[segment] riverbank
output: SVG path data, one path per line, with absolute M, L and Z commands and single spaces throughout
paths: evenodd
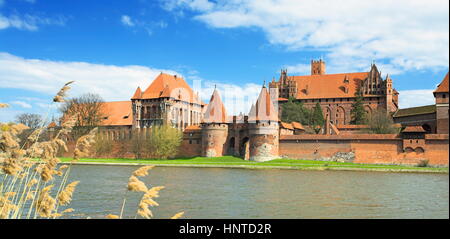
M 111 159 L 83 158 L 73 164 L 98 165 L 150 165 L 170 167 L 203 167 L 226 168 L 255 169 L 280 169 L 303 170 L 330 170 L 353 171 L 371 171 L 394 172 L 428 173 L 448 173 L 448 167 L 443 168 L 439 167 L 421 167 L 411 166 L 389 165 L 380 165 L 366 164 L 348 163 L 321 161 L 309 160 L 278 159 L 266 162 L 260 162 L 246 161 L 236 157 L 228 156 L 214 158 L 200 157 L 176 159 L 165 160 L 139 159 Z M 73 159 L 69 158 L 61 158 L 62 163 L 68 163 Z

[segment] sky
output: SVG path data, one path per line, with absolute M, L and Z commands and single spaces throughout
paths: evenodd
M 124 1 L 114 0 L 78 1 L 60 0 L 0 0 L 0 102 L 10 104 L 9 108 L 0 110 L 0 121 L 12 121 L 17 113 L 38 113 L 50 116 L 57 114 L 57 105 L 51 104 L 52 96 L 68 81 L 75 81 L 69 94 L 72 98 L 88 92 L 100 94 L 105 101 L 129 100 L 138 86 L 145 90 L 160 72 L 182 75 L 207 103 L 216 85 L 228 110 L 232 114 L 247 113 L 251 105 L 256 99 L 263 83 L 279 77 L 280 69 L 287 69 L 289 75 L 310 75 L 310 60 L 321 58 L 325 60 L 327 73 L 362 72 L 369 71 L 371 63 L 375 62 L 384 77 L 388 73 L 394 81 L 394 86 L 400 93 L 400 108 L 434 104 L 432 92 L 449 71 L 449 2 L 445 0 L 399 0 L 395 1 L 323 0 L 308 1 L 290 0 L 132 0 Z

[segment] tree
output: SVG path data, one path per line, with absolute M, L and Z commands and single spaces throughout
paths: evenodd
M 399 132 L 398 128 L 394 127 L 394 122 L 391 116 L 383 109 L 380 109 L 376 110 L 372 113 L 367 121 L 369 128 L 370 133 L 379 134 L 395 134 Z
M 154 126 L 151 128 L 151 132 L 149 136 L 148 142 L 150 151 L 153 157 L 162 159 L 166 159 L 174 156 L 178 153 L 179 147 L 182 141 L 182 132 L 179 130 L 168 125 L 161 125 L 159 126 Z
M 366 124 L 367 122 L 367 118 L 366 113 L 364 109 L 363 101 L 364 99 L 360 90 L 360 88 L 359 87 L 355 94 L 356 100 L 355 98 L 355 103 L 352 104 L 351 115 L 351 119 L 350 123 L 355 125 L 359 125 Z
M 77 97 L 66 100 L 64 104 L 59 109 L 63 116 L 62 120 L 66 120 L 66 119 L 75 115 L 77 119 L 75 125 L 73 132 L 77 135 L 84 135 L 96 126 L 100 125 L 106 115 L 102 112 L 102 107 L 104 103 L 103 99 L 97 94 L 92 93 L 88 93 Z
M 303 103 L 294 102 L 294 98 L 290 98 L 288 102 L 282 105 L 282 113 L 281 118 L 283 122 L 287 122 L 289 123 L 295 121 L 295 122 L 299 122 L 305 125 L 309 124 L 310 112 L 306 107 L 304 107 Z
M 325 121 L 322 109 L 318 101 L 313 109 L 311 117 L 311 126 L 313 126 L 316 131 L 317 134 L 319 129 L 319 127 L 322 127 L 324 125 Z M 316 130 L 317 128 L 318 130 Z
M 23 124 L 31 128 L 32 129 L 36 129 L 40 127 L 43 127 L 44 121 L 42 116 L 38 114 L 27 113 L 23 113 L 16 116 L 16 122 L 19 123 Z

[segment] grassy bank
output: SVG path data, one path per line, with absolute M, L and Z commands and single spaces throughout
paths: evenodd
M 448 173 L 448 168 L 420 167 L 392 165 L 379 165 L 367 164 L 347 163 L 306 160 L 278 159 L 266 162 L 260 162 L 246 161 L 236 157 L 228 156 L 211 158 L 204 157 L 184 158 L 167 160 L 151 159 L 104 159 L 84 158 L 79 160 L 78 163 L 84 164 L 115 164 L 120 165 L 124 164 L 133 165 L 145 165 L 174 166 L 199 167 L 217 167 L 240 168 L 263 169 L 271 168 L 282 169 L 316 170 L 342 170 L 365 171 L 379 171 L 402 172 L 421 172 L 444 173 Z M 62 162 L 69 162 L 72 158 L 62 158 Z

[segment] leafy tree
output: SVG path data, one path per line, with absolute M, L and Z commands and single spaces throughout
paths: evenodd
M 179 147 L 182 141 L 182 132 L 179 130 L 168 125 L 161 125 L 159 126 L 154 126 L 151 128 L 151 132 L 149 136 L 148 142 L 148 146 L 153 157 L 162 159 L 166 159 L 174 156 L 178 153 Z
M 391 116 L 383 109 L 378 109 L 373 112 L 370 116 L 367 121 L 367 123 L 369 127 L 369 131 L 370 133 L 379 134 L 395 134 L 399 132 L 398 128 L 394 127 L 394 122 Z
M 44 122 L 44 121 L 41 115 L 38 114 L 24 113 L 16 116 L 16 122 L 19 123 L 23 124 L 31 128 L 31 129 L 35 129 L 43 126 Z
M 350 123 L 355 125 L 359 125 L 366 124 L 367 122 L 367 118 L 366 113 L 364 109 L 363 101 L 364 99 L 360 90 L 360 88 L 359 87 L 355 94 L 356 98 L 354 103 L 352 104 L 351 115 L 351 119 Z
M 292 121 L 303 123 L 301 124 L 306 125 L 310 123 L 310 111 L 305 107 L 304 107 L 303 103 L 296 102 L 295 103 L 293 98 L 290 98 L 288 102 L 282 105 L 282 113 L 281 118 L 283 122 L 289 122 L 287 123 L 294 122 Z
M 315 106 L 312 110 L 311 122 L 311 126 L 313 126 L 316 131 L 317 134 L 319 132 L 317 131 L 321 129 L 316 126 L 322 127 L 324 125 L 325 121 L 322 109 L 319 103 L 317 102 Z M 318 130 L 316 130 L 317 128 Z

